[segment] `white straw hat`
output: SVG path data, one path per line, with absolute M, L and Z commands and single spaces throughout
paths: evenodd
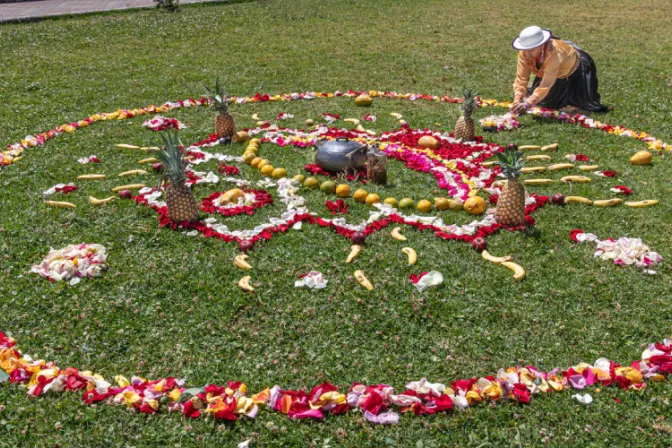
M 522 30 L 519 36 L 512 43 L 513 48 L 520 50 L 527 50 L 535 48 L 547 42 L 551 37 L 551 32 L 548 30 L 544 30 L 537 26 L 531 26 Z

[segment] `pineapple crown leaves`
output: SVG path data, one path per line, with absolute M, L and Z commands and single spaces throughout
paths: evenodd
M 223 86 L 219 83 L 219 78 L 217 78 L 214 89 L 209 88 L 208 86 L 204 84 L 205 89 L 208 97 L 211 101 L 211 103 L 215 109 L 219 112 L 225 113 L 228 112 L 228 96 L 225 91 Z
M 156 154 L 163 166 L 163 175 L 161 181 L 169 180 L 176 185 L 184 183 L 186 179 L 186 171 L 187 163 L 180 148 L 181 144 L 177 132 L 166 131 L 159 133 L 165 147 Z
M 462 104 L 462 109 L 464 113 L 465 117 L 469 117 L 477 107 L 476 95 L 477 97 L 478 92 L 471 89 L 464 89 L 463 94 L 464 100 Z
M 517 179 L 521 174 L 521 169 L 523 164 L 521 151 L 513 148 L 506 148 L 504 152 L 497 153 L 496 155 L 499 161 L 497 166 L 500 166 L 502 173 L 508 179 Z

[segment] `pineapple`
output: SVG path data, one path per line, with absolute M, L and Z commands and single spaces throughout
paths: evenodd
M 169 180 L 169 184 L 163 183 L 166 190 L 165 194 L 168 213 L 168 217 L 174 222 L 192 222 L 198 220 L 199 210 L 193 194 L 189 187 L 185 185 L 186 175 L 186 167 L 187 163 L 184 158 L 180 148 L 181 144 L 176 131 L 174 136 L 168 130 L 167 137 L 162 133 L 160 134 L 165 147 L 156 154 L 163 166 L 163 177 L 162 181 Z
M 219 79 L 217 78 L 214 91 L 204 85 L 211 103 L 217 112 L 218 112 L 215 118 L 215 133 L 218 138 L 231 138 L 235 132 L 235 125 L 233 117 L 228 111 L 228 98 L 223 88 L 219 83 Z
M 497 155 L 502 172 L 507 179 L 497 203 L 496 214 L 496 219 L 498 223 L 507 226 L 519 226 L 525 224 L 525 202 L 526 194 L 524 186 L 518 179 L 521 173 L 522 162 L 521 159 L 522 153 L 514 146 L 508 146 L 503 153 L 497 153 Z
M 464 100 L 462 104 L 463 115 L 457 121 L 454 133 L 454 138 L 464 141 L 470 141 L 474 140 L 474 123 L 471 116 L 477 106 L 476 99 L 476 92 L 474 92 L 470 89 L 464 89 Z

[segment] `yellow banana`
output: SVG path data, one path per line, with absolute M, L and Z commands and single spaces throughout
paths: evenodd
M 618 198 L 612 198 L 614 199 L 604 200 L 597 200 L 593 201 L 592 205 L 598 207 L 610 207 L 618 205 L 622 202 L 622 199 Z
M 136 150 L 134 149 L 140 149 L 140 147 L 138 146 L 126 144 L 116 144 L 115 146 L 119 148 Z
M 254 292 L 254 289 L 250 284 L 251 277 L 249 275 L 243 277 L 239 280 L 238 285 L 243 291 L 248 292 Z
M 527 179 L 523 181 L 525 185 L 549 185 L 555 182 L 551 179 Z
M 366 130 L 365 132 L 370 136 L 375 136 L 376 134 L 376 132 L 372 130 Z
M 360 124 L 360 120 L 355 118 L 347 118 L 342 121 L 347 122 L 349 122 L 355 124 L 353 125 L 357 125 Z
M 357 282 L 363 287 L 370 291 L 374 289 L 373 286 L 361 270 L 358 270 L 354 272 L 354 276 Z
M 548 168 L 549 171 L 556 171 L 566 169 L 570 169 L 575 167 L 575 165 L 570 163 L 559 163 L 551 165 Z
M 541 148 L 541 146 L 533 145 L 525 145 L 519 147 L 519 150 L 540 150 Z
M 156 163 L 160 162 L 160 160 L 152 157 L 153 158 L 148 158 L 142 159 L 138 161 L 138 164 L 143 164 Z
M 521 168 L 521 172 L 526 174 L 529 173 L 537 173 L 546 171 L 546 167 L 542 166 L 537 166 L 533 167 L 525 167 Z
M 568 204 L 581 203 L 579 204 L 592 205 L 593 201 L 589 199 L 584 197 L 574 196 L 569 196 L 565 197 L 565 203 Z
M 352 245 L 351 247 L 351 251 L 346 259 L 346 263 L 349 263 L 358 256 L 361 251 L 362 247 L 359 245 Z
M 137 190 L 145 187 L 145 185 L 143 184 L 127 184 L 129 185 L 124 185 L 113 188 L 111 191 L 116 192 L 127 189 L 130 190 Z
M 247 262 L 248 256 L 245 254 L 240 254 L 234 257 L 234 265 L 238 268 L 246 271 L 252 269 L 252 266 Z
M 584 171 L 593 171 L 600 167 L 598 166 L 600 165 L 582 165 L 578 167 L 579 170 Z
M 525 160 L 528 161 L 538 161 L 545 160 L 543 161 L 551 160 L 551 156 L 545 155 L 530 155 L 532 156 L 527 156 Z
M 526 273 L 523 267 L 515 263 L 510 261 L 505 261 L 507 262 L 502 262 L 501 265 L 506 267 L 514 272 L 513 278 L 518 281 L 523 279 L 525 277 Z
M 490 167 L 495 165 L 498 163 L 495 161 L 487 161 L 489 162 L 485 162 L 481 163 L 481 166 L 486 167 Z
M 583 176 L 571 175 L 573 176 L 566 176 L 561 178 L 562 183 L 563 182 L 584 183 L 589 183 L 593 180 L 587 177 Z
M 403 253 L 405 253 L 408 257 L 408 264 L 411 265 L 415 265 L 417 262 L 417 252 L 413 249 L 409 247 L 405 247 L 401 249 Z
M 506 262 L 511 260 L 511 256 L 497 257 L 490 254 L 487 250 L 483 250 L 481 254 L 483 259 L 490 262 L 499 264 L 500 263 Z
M 52 207 L 59 208 L 77 208 L 76 205 L 68 202 L 50 201 L 45 201 L 45 204 Z
M 629 201 L 624 203 L 625 206 L 635 208 L 640 208 L 652 206 L 656 205 L 660 201 L 656 200 L 645 200 L 641 201 Z
M 114 196 L 108 197 L 104 199 L 98 199 L 92 196 L 89 196 L 89 200 L 90 204 L 95 205 L 102 205 L 110 202 L 116 198 Z
M 89 174 L 85 175 L 81 175 L 76 178 L 79 180 L 96 180 L 105 179 L 107 175 L 101 174 Z
M 119 177 L 124 177 L 136 175 L 141 174 L 147 174 L 147 171 L 139 169 L 135 169 L 137 170 L 132 170 L 120 173 L 118 176 Z
M 406 241 L 408 239 L 400 233 L 400 227 L 396 227 L 391 231 L 390 235 L 396 240 L 402 241 Z
M 393 112 L 394 113 L 390 113 L 390 115 L 398 120 L 400 120 L 403 116 L 402 114 Z
M 362 132 L 366 132 L 366 129 L 360 124 L 358 124 L 356 128 L 357 131 Z
M 260 119 L 257 113 L 254 113 L 251 117 L 252 120 L 259 121 Z
M 541 147 L 540 151 L 550 151 L 557 150 L 559 146 L 558 142 L 553 144 Z

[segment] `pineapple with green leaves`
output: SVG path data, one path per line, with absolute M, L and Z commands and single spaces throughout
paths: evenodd
M 220 85 L 218 77 L 213 91 L 206 84 L 204 86 L 213 107 L 218 112 L 215 118 L 215 133 L 218 138 L 231 138 L 235 133 L 235 125 L 233 117 L 228 111 L 228 97 L 224 90 L 223 86 Z
M 197 203 L 191 190 L 185 183 L 187 178 L 186 171 L 187 162 L 180 148 L 181 144 L 176 131 L 174 135 L 169 130 L 160 134 L 164 144 L 164 148 L 157 153 L 157 157 L 161 162 L 163 166 L 163 173 L 162 180 L 165 190 L 165 195 L 168 212 L 168 217 L 174 222 L 192 222 L 198 220 L 199 216 L 199 211 Z
M 507 182 L 504 186 L 497 202 L 496 217 L 497 222 L 506 226 L 519 226 L 525 224 L 525 204 L 526 192 L 524 186 L 519 179 L 521 173 L 522 163 L 522 153 L 518 150 L 517 145 L 507 145 L 506 150 L 502 153 L 496 153 L 499 160 L 498 164 L 501 168 L 502 173 L 506 177 Z
M 477 92 L 475 92 L 470 89 L 464 89 L 464 100 L 462 104 L 463 115 L 457 121 L 454 133 L 454 138 L 464 141 L 473 141 L 475 136 L 474 133 L 474 123 L 471 117 L 477 106 L 476 98 Z

